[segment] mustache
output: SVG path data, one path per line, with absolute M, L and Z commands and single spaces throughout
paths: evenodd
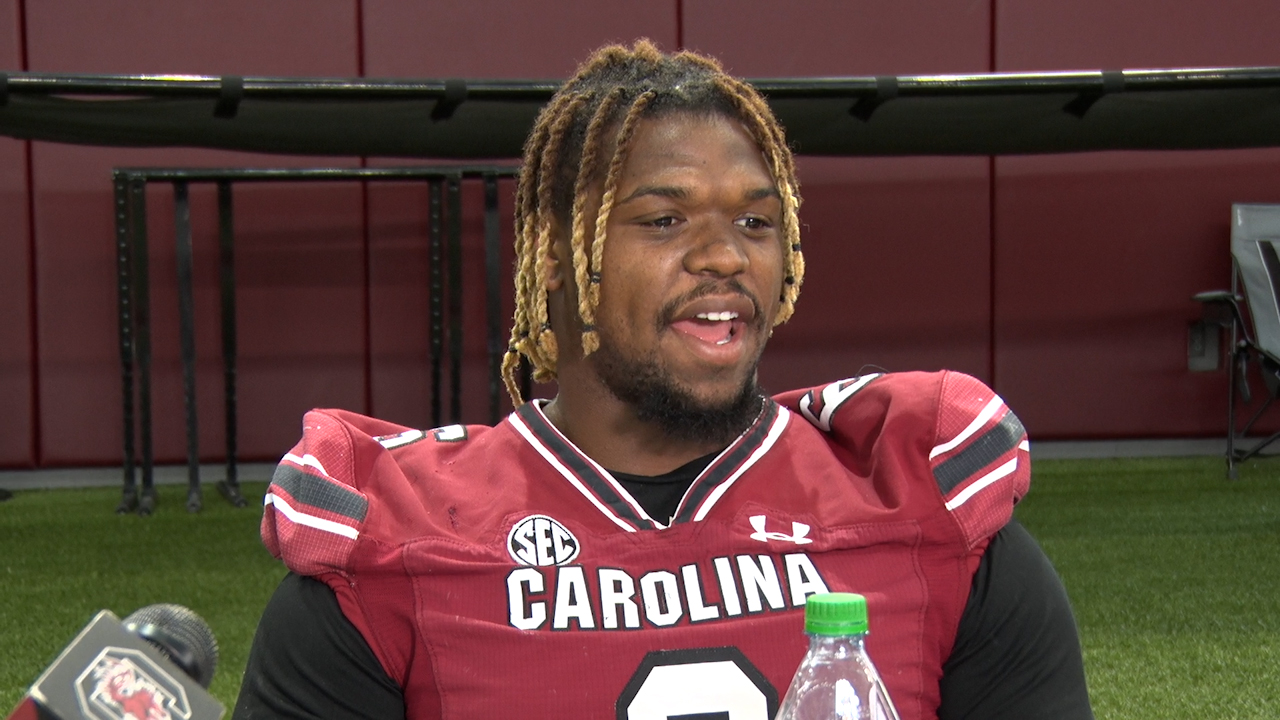
M 756 296 L 734 277 L 721 280 L 710 280 L 702 283 L 691 290 L 678 296 L 665 304 L 658 314 L 657 328 L 661 330 L 672 323 L 681 308 L 696 300 L 713 295 L 738 295 L 748 300 L 753 308 L 752 326 L 758 329 L 763 325 L 764 320 L 760 302 Z

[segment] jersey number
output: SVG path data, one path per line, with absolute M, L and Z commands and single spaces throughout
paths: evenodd
M 616 704 L 617 720 L 772 720 L 778 709 L 778 693 L 761 672 L 735 647 L 721 647 L 649 652 L 622 692 Z

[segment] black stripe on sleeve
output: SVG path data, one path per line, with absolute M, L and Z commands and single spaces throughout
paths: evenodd
M 1006 412 L 1005 417 L 988 431 L 980 436 L 956 455 L 939 464 L 934 471 L 935 478 L 944 496 L 972 475 L 991 464 L 995 460 L 1015 448 L 1025 434 L 1025 430 L 1016 416 L 1011 412 Z
M 272 479 L 272 486 L 278 487 L 300 503 L 359 521 L 364 521 L 368 508 L 368 502 L 364 497 L 353 491 L 289 465 L 281 464 L 277 468 Z

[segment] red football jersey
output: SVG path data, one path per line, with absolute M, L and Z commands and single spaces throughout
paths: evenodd
M 524 405 L 496 427 L 458 426 L 419 431 L 342 411 L 308 412 L 302 441 L 282 460 L 268 492 L 262 530 L 267 547 L 295 572 L 325 579 L 392 679 L 401 684 L 410 718 L 568 717 L 645 719 L 679 716 L 771 720 L 808 643 L 802 631 L 804 598 L 819 591 L 851 591 L 868 596 L 871 654 L 903 719 L 936 717 L 942 664 L 949 654 L 975 569 L 989 538 L 1006 523 L 1029 482 L 1028 447 L 1021 424 L 989 387 L 958 372 L 863 376 L 776 397 L 742 436 L 717 456 L 689 488 L 669 523 L 651 518 L 614 478 L 558 432 L 534 402 Z

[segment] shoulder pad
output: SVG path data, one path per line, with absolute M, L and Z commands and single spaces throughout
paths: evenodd
M 342 570 L 364 525 L 369 505 L 367 497 L 357 489 L 352 436 L 346 424 L 328 411 L 312 410 L 305 415 L 303 437 L 278 464 L 264 499 L 264 513 L 261 528 L 262 538 L 269 551 L 296 573 L 312 576 L 328 571 Z
M 998 395 L 981 381 L 962 373 L 948 372 L 944 378 L 939 399 L 935 440 L 929 455 L 929 462 L 946 507 L 960 526 L 971 546 L 985 540 L 1006 524 L 1012 515 L 1013 506 L 1028 492 L 1030 478 L 1029 444 L 1023 425 Z

